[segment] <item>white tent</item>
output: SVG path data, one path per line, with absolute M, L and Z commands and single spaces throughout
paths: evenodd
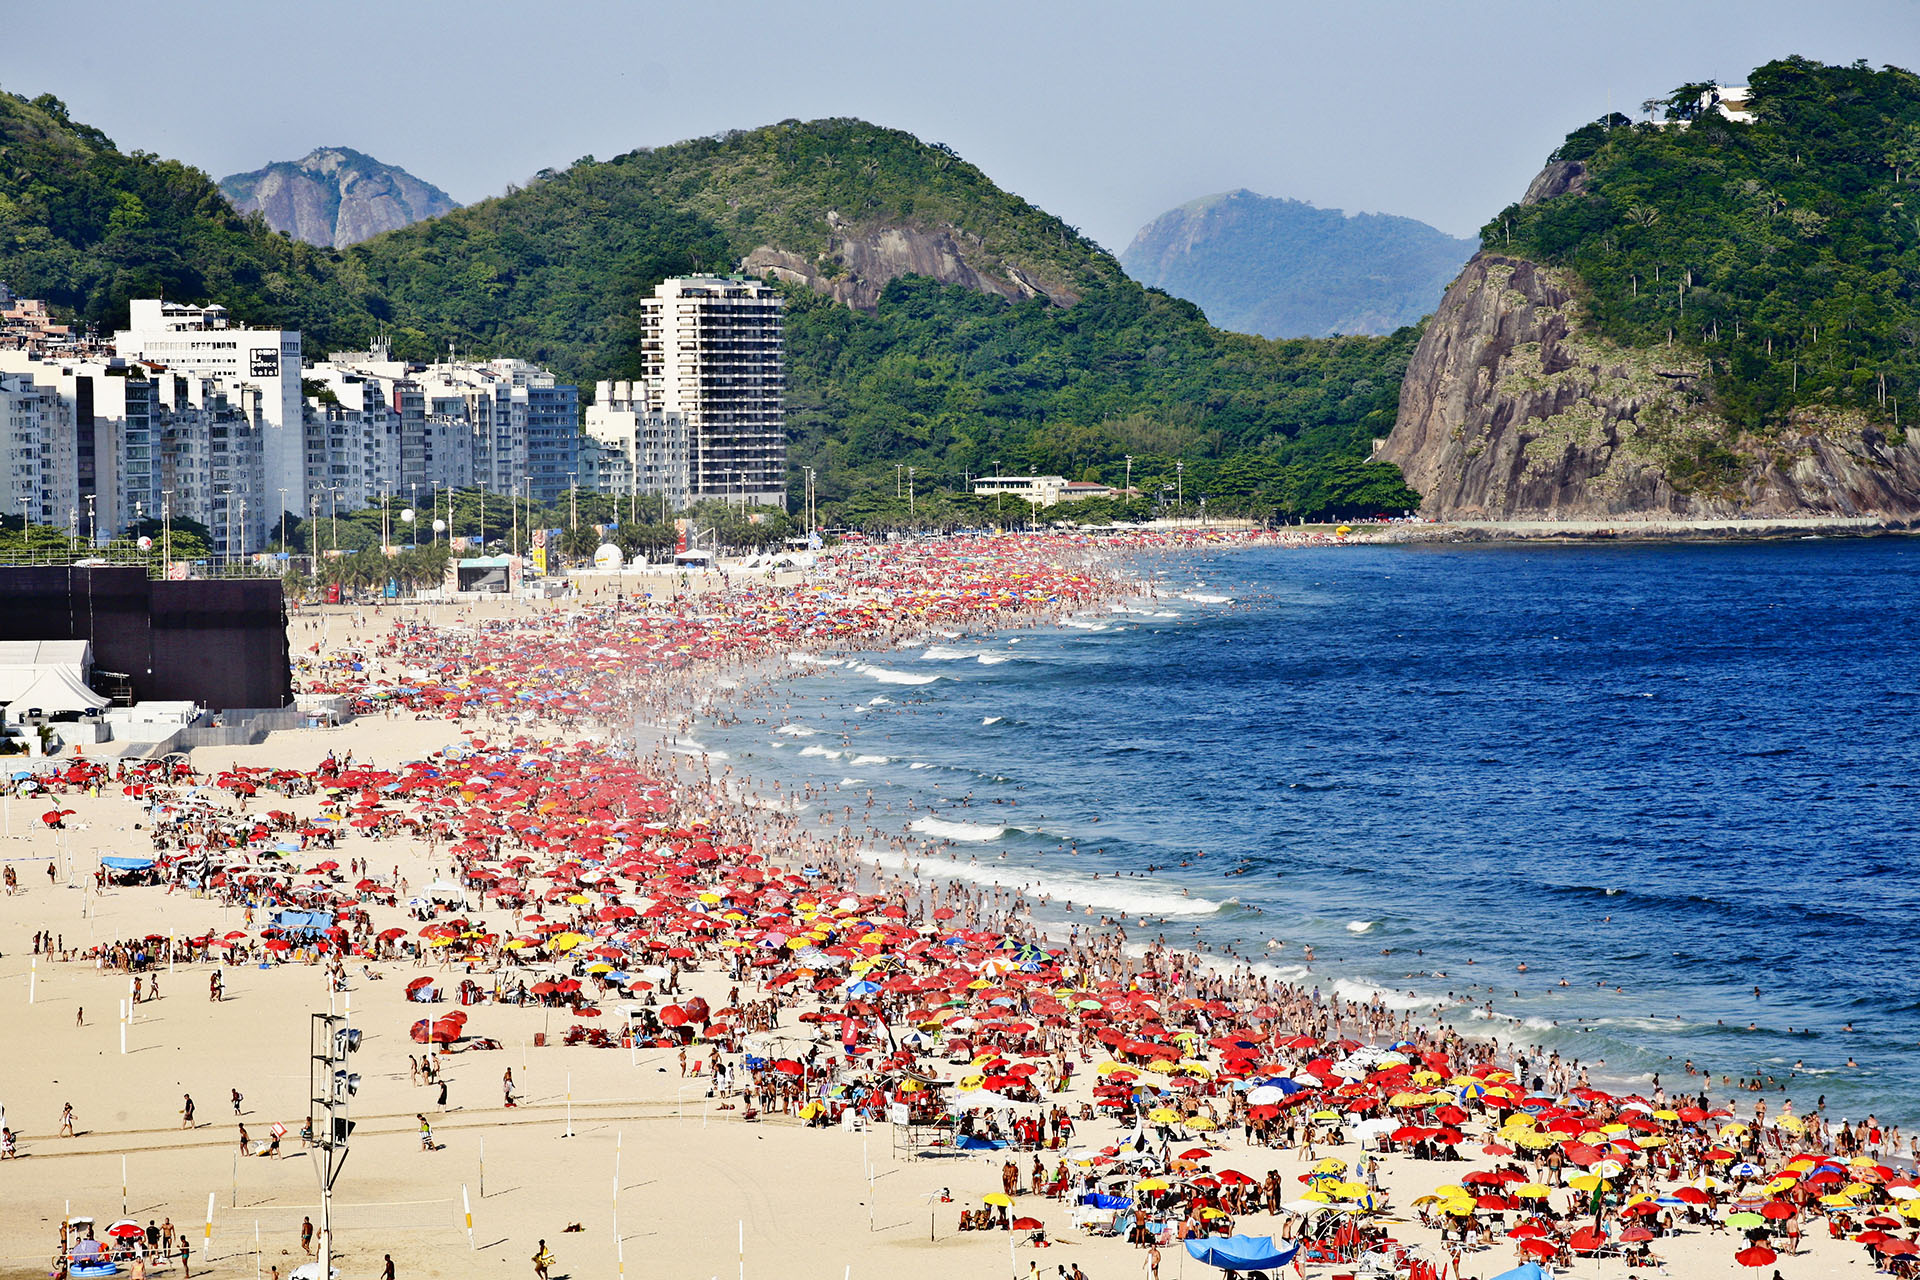
M 111 701 L 91 691 L 86 680 L 93 661 L 90 642 L 83 640 L 0 641 L 0 704 L 8 707 L 16 717 L 32 708 L 50 714 L 99 710 Z

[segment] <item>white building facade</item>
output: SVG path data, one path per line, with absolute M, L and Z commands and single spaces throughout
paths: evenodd
M 688 439 L 690 498 L 718 498 L 741 503 L 784 507 L 786 499 L 786 440 L 784 422 L 783 300 L 777 290 L 761 282 L 739 278 L 693 277 L 667 279 L 642 303 L 644 380 L 647 404 L 661 413 L 678 415 L 685 423 Z
M 165 365 L 174 370 L 220 377 L 230 390 L 248 384 L 258 389 L 263 432 L 262 451 L 265 488 L 277 504 L 284 489 L 286 510 L 296 516 L 307 511 L 308 474 L 301 391 L 302 349 L 300 332 L 233 327 L 225 308 L 217 304 L 202 307 L 153 299 L 131 299 L 129 327 L 115 334 L 115 350 L 122 357 Z
M 688 427 L 682 414 L 652 411 L 647 401 L 645 382 L 599 381 L 585 415 L 585 434 L 602 446 L 595 486 L 601 492 L 616 496 L 664 499 L 667 510 L 682 510 L 688 505 L 691 480 Z

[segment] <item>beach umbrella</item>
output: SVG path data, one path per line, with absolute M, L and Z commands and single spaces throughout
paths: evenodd
M 132 1220 L 124 1219 L 109 1225 L 105 1230 L 106 1235 L 121 1239 L 127 1239 L 144 1236 L 144 1228 Z
M 1037 1230 L 1042 1229 L 1043 1225 L 1039 1219 L 1028 1216 L 1014 1218 L 1010 1224 L 1012 1230 Z
M 1003 1207 L 1009 1207 L 1012 1203 L 1011 1198 L 1004 1193 L 994 1192 L 983 1197 L 984 1203 L 994 1206 Z
M 1774 1250 L 1762 1245 L 1754 1245 L 1735 1253 L 1735 1261 L 1742 1266 L 1756 1269 L 1774 1264 L 1778 1255 Z

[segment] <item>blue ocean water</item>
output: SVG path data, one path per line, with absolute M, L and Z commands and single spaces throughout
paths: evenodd
M 1157 593 L 1043 629 L 962 637 L 841 666 L 810 665 L 786 692 L 788 729 L 747 723 L 703 735 L 758 777 L 823 786 L 889 831 L 953 840 L 927 871 L 1051 892 L 1053 920 L 1126 914 L 1130 935 L 1227 948 L 1306 985 L 1428 1009 L 1450 999 L 1448 1022 L 1556 1048 L 1606 1078 L 1697 1088 L 1684 1063 L 1712 1069 L 1715 1097 L 1740 1099 L 1718 1077 L 1769 1074 L 1801 1113 L 1825 1098 L 1829 1115 L 1920 1121 L 1910 1085 L 1920 1039 L 1920 884 L 1910 867 L 1920 783 L 1911 627 L 1920 613 L 1920 543 L 1885 540 L 1716 545 L 1266 550 L 1143 562 Z

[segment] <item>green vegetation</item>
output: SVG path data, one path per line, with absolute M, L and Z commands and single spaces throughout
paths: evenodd
M 1197 200 L 1160 216 L 1141 230 L 1119 260 L 1135 280 L 1197 303 L 1213 324 L 1233 331 L 1279 337 L 1388 333 L 1433 312 L 1446 288 L 1477 247 L 1473 240 L 1455 238 L 1415 219 L 1379 214 L 1346 215 L 1342 211 L 1240 190 Z
M 1689 84 L 1649 106 L 1663 108 L 1668 123 L 1635 125 L 1618 115 L 1571 133 L 1555 158 L 1587 164 L 1588 190 L 1527 207 L 1511 206 L 1483 228 L 1484 247 L 1571 267 L 1583 281 L 1587 321 L 1607 338 L 1642 347 L 1670 345 L 1708 369 L 1712 409 L 1741 430 L 1778 429 L 1795 410 L 1826 409 L 1893 423 L 1899 401 L 1920 395 L 1920 76 L 1894 67 L 1829 66 L 1796 57 L 1763 65 L 1750 78 L 1756 123 L 1739 125 L 1698 106 L 1703 84 Z M 1710 477 L 1726 460 L 1710 448 L 1689 462 L 1693 472 Z
M 638 302 L 667 274 L 727 270 L 761 244 L 800 257 L 829 279 L 849 269 L 830 253 L 834 216 L 842 227 L 907 226 L 951 235 L 977 271 L 1018 274 L 1076 305 L 1014 302 L 919 278 L 892 281 L 870 315 L 790 285 L 789 366 L 795 493 L 801 464 L 818 468 L 823 511 L 883 501 L 896 464 L 919 467 L 923 485 L 963 498 L 969 473 L 1033 470 L 1121 483 L 1131 453 L 1135 487 L 1176 486 L 1175 460 L 1188 463 L 1187 497 L 1212 494 L 1213 510 L 1290 515 L 1355 514 L 1415 505 L 1393 468 L 1368 462 L 1371 438 L 1387 434 L 1415 330 L 1377 339 L 1271 342 L 1212 329 L 1197 309 L 1128 281 L 1113 258 L 1059 219 L 1000 189 L 949 149 L 855 120 L 790 122 L 543 172 L 528 188 L 336 252 L 304 246 L 234 213 L 202 173 L 146 154 L 121 154 L 100 132 L 71 122 L 59 101 L 0 95 L 0 280 L 107 330 L 123 321 L 130 296 L 224 301 L 240 321 L 302 328 L 310 353 L 358 347 L 386 331 L 400 356 L 519 354 L 583 383 L 639 373 Z

